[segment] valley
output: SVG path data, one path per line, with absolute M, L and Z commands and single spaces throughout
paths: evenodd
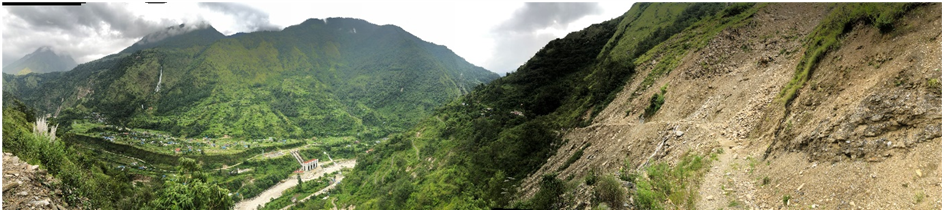
M 355 18 L 310 19 L 280 30 L 224 35 L 212 26 L 174 26 L 149 35 L 123 50 L 63 72 L 3 74 L 4 209 L 54 209 L 373 210 L 466 210 L 481 209 L 594 210 L 707 210 L 938 210 L 942 209 L 941 3 L 637 3 L 621 15 L 552 40 L 516 69 L 501 76 L 467 61 L 444 46 L 427 42 L 395 25 L 379 25 Z M 172 31 L 176 35 L 153 41 Z

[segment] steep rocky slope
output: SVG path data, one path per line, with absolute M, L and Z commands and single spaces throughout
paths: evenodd
M 652 176 L 645 171 L 659 162 L 674 166 L 690 155 L 704 156 L 707 166 L 681 178 L 679 184 L 691 184 L 678 196 L 670 196 L 658 204 L 667 208 L 727 209 L 941 209 L 941 4 L 908 5 L 892 29 L 882 28 L 878 19 L 863 19 L 850 22 L 839 39 L 838 48 L 832 48 L 821 58 L 793 100 L 783 101 L 782 92 L 800 68 L 819 27 L 836 15 L 848 13 L 835 4 L 759 4 L 750 7 L 757 10 L 749 18 L 733 23 L 706 21 L 685 30 L 635 60 L 636 71 L 610 104 L 594 118 L 591 125 L 563 131 L 565 142 L 543 166 L 522 182 L 519 192 L 527 199 L 535 195 L 544 175 L 554 173 L 573 190 L 571 208 L 582 209 L 596 207 L 601 198 L 599 186 L 588 185 L 600 176 L 620 177 L 628 196 L 618 201 L 639 208 L 641 182 L 655 181 L 659 176 Z M 713 30 L 722 30 L 710 36 L 704 48 L 697 48 L 696 38 Z M 665 102 L 651 115 L 646 113 L 657 95 L 661 94 Z
M 3 168 L 3 210 L 27 210 L 31 209 L 48 210 L 74 210 L 64 200 L 64 192 L 52 185 L 59 182 L 57 180 L 46 174 L 46 170 L 38 168 L 38 165 L 31 165 L 23 161 L 9 153 L 4 153 L 2 158 Z

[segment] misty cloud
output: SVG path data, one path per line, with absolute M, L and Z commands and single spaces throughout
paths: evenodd
M 230 15 L 241 24 L 244 29 L 239 31 L 251 32 L 258 31 L 268 31 L 279 30 L 280 27 L 271 23 L 269 18 L 269 14 L 265 12 L 247 5 L 232 3 L 208 2 L 202 2 L 198 4 L 201 7 L 220 12 L 225 14 Z
M 492 35 L 495 40 L 495 48 L 485 67 L 492 71 L 501 73 L 514 71 L 535 54 L 539 50 L 550 41 L 556 38 L 553 34 L 541 31 L 549 29 L 566 29 L 569 24 L 586 16 L 601 14 L 603 10 L 598 3 L 526 3 L 523 8 L 518 9 L 512 17 L 492 30 Z
M 154 32 L 143 37 L 138 43 L 145 44 L 159 41 L 165 38 L 170 37 L 192 31 L 197 29 L 201 29 L 206 28 L 210 26 L 207 22 L 199 22 L 194 24 L 181 24 L 177 26 L 168 27 L 161 31 Z
M 568 3 L 564 2 L 556 3 L 535 3 L 529 2 L 522 8 L 516 11 L 513 17 L 499 26 L 497 31 L 524 32 L 532 32 L 536 30 L 543 29 L 550 27 L 566 27 L 566 25 L 583 17 L 588 15 L 599 14 L 603 12 L 602 8 L 596 3 Z
M 9 63 L 33 51 L 42 46 L 50 46 L 58 53 L 65 53 L 73 56 L 80 64 L 115 52 L 133 43 L 138 39 L 148 34 L 179 23 L 175 21 L 166 19 L 158 21 L 147 20 L 135 14 L 123 3 L 88 3 L 82 6 L 9 7 L 3 7 L 6 11 L 3 18 L 3 61 Z

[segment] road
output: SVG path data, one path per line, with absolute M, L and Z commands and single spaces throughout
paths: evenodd
M 334 183 L 302 199 L 297 201 L 298 202 L 302 202 L 307 200 L 314 196 L 317 196 L 326 192 L 331 189 L 335 188 L 344 178 L 344 176 L 339 174 L 335 176 L 335 181 L 338 183 Z M 282 210 L 287 210 L 296 204 L 293 203 L 281 209 Z
M 243 200 L 236 204 L 235 209 L 238 210 L 254 210 L 268 202 L 272 199 L 280 197 L 283 191 L 298 185 L 298 181 L 294 175 L 291 175 L 282 182 L 275 185 L 264 191 L 255 198 Z M 319 178 L 326 173 L 331 173 L 336 172 L 343 168 L 353 168 L 356 164 L 356 160 L 337 160 L 335 164 L 329 167 L 317 169 L 302 175 L 302 181 L 307 181 Z

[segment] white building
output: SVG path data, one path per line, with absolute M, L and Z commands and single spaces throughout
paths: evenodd
M 301 171 L 309 171 L 314 169 L 318 167 L 318 159 L 312 159 L 301 163 Z

